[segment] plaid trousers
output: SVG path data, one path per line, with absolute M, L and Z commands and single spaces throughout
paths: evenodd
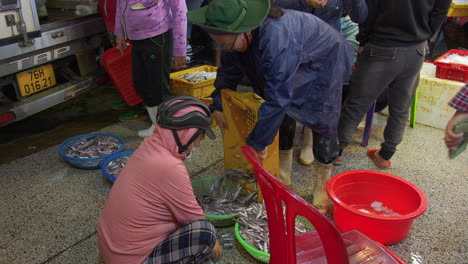
M 204 260 L 208 256 L 215 244 L 216 240 L 216 231 L 214 226 L 207 220 L 202 219 L 193 222 L 180 228 L 171 234 L 156 247 L 150 255 L 142 264 L 164 264 L 168 263 L 175 264 L 175 263 L 179 264 L 198 263 Z

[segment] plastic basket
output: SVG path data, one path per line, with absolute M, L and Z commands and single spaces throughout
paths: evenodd
M 454 1 L 452 1 L 447 16 L 450 17 L 459 17 L 468 16 L 468 1 L 464 0 L 460 0 L 461 3 L 457 3 Z
M 217 177 L 213 176 L 214 177 L 206 177 L 193 180 L 192 183 L 193 189 L 195 196 L 200 196 L 208 194 L 210 190 L 211 184 L 215 181 Z M 215 215 L 205 214 L 206 219 L 208 219 L 214 226 L 219 227 L 233 226 L 235 222 L 235 218 L 240 214 L 238 213 L 234 214 L 224 215 Z M 236 183 L 232 182 L 232 188 L 234 190 L 236 186 Z
M 130 106 L 134 106 L 142 102 L 142 99 L 139 97 L 134 88 L 132 73 L 132 56 L 131 58 L 132 45 L 129 45 L 123 52 L 123 54 L 115 47 L 109 49 L 104 52 L 101 57 L 102 64 L 110 77 L 114 85 L 119 92 L 123 100 Z
M 258 119 L 258 110 L 263 102 L 263 100 L 252 92 L 236 92 L 229 89 L 225 89 L 221 90 L 223 110 L 228 126 L 224 131 L 223 141 L 224 151 L 224 165 L 225 169 L 242 169 L 248 174 L 253 174 L 253 166 L 247 159 L 240 149 L 241 146 L 246 145 L 246 138 L 253 129 Z M 279 177 L 279 136 L 277 134 L 272 144 L 268 146 L 268 155 L 263 162 L 264 168 L 277 178 Z M 260 194 L 258 202 L 262 200 L 262 196 Z
M 236 222 L 235 225 L 235 235 L 238 241 L 250 255 L 259 261 L 265 263 L 269 263 L 270 255 L 271 254 L 266 253 L 255 248 L 247 243 L 242 237 L 239 231 L 240 224 Z
M 83 169 L 94 169 L 99 168 L 101 164 L 105 159 L 109 157 L 115 153 L 120 152 L 124 148 L 125 144 L 123 140 L 119 137 L 115 135 L 106 133 L 89 133 L 91 134 L 86 134 L 78 136 L 73 137 L 65 141 L 60 145 L 59 150 L 59 154 L 70 164 L 75 167 Z M 109 136 L 114 138 L 118 140 L 121 144 L 120 148 L 114 152 L 100 157 L 92 158 L 77 158 L 68 156 L 65 154 L 69 147 L 84 139 L 90 137 L 94 136 Z
M 170 74 L 170 80 L 171 92 L 176 95 L 190 95 L 197 98 L 202 98 L 210 96 L 215 89 L 214 84 L 216 78 L 211 79 L 198 82 L 194 83 L 178 78 L 185 74 L 192 72 L 204 71 L 211 72 L 217 72 L 217 67 L 206 65 L 203 66 L 195 67 L 193 68 L 176 72 Z
M 102 162 L 101 166 L 101 170 L 104 176 L 113 183 L 114 183 L 117 178 L 117 177 L 112 175 L 107 172 L 107 167 L 109 163 L 115 160 L 125 157 L 129 157 L 135 152 L 134 148 L 133 150 L 129 150 L 121 152 L 115 153 L 110 156 Z
M 436 66 L 436 77 L 443 79 L 447 79 L 452 80 L 463 82 L 468 82 L 468 65 L 453 63 L 442 62 L 442 60 L 453 54 L 457 54 L 461 56 L 468 56 L 468 51 L 452 49 L 435 60 L 434 63 Z

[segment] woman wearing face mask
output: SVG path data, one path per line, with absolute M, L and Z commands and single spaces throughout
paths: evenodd
M 105 263 L 119 264 L 138 263 L 196 263 L 208 257 L 218 261 L 222 253 L 222 248 L 216 239 L 215 228 L 207 221 L 193 193 L 190 177 L 182 160 L 190 157 L 205 135 L 212 139 L 216 138 L 210 128 L 211 120 L 209 109 L 200 101 L 190 96 L 177 96 L 161 104 L 158 110 L 158 124 L 153 135 L 145 139 L 130 158 L 114 183 L 104 208 L 99 218 L 98 239 L 100 254 Z
M 214 0 L 211 4 L 188 13 L 188 19 L 208 32 L 212 38 L 218 42 L 224 50 L 232 52 L 223 52 L 222 62 L 217 74 L 216 89 L 212 96 L 215 103 L 209 107 L 213 112 L 218 125 L 223 129 L 226 125 L 220 97 L 220 89 L 228 88 L 234 90 L 244 76 L 248 77 L 256 93 L 266 100 L 260 108 L 258 121 L 245 142 L 256 150 L 260 158 L 266 157 L 268 145 L 272 143 L 276 133 L 280 132 L 280 179 L 287 185 L 291 185 L 292 153 L 296 120 L 314 131 L 313 149 L 317 163 L 314 178 L 313 205 L 323 213 L 327 213 L 329 201 L 325 186 L 331 175 L 332 165 L 338 154 L 338 141 L 336 137 L 336 128 L 340 112 L 342 85 L 350 75 L 353 56 L 353 49 L 337 30 L 311 14 L 292 10 L 285 10 L 270 4 L 270 0 L 234 0 L 230 1 Z

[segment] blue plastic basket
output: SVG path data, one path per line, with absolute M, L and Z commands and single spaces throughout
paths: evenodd
M 108 179 L 113 183 L 118 178 L 108 173 L 106 169 L 109 163 L 120 158 L 125 157 L 129 157 L 136 151 L 134 150 L 128 150 L 123 152 L 115 153 L 113 154 L 103 161 L 101 165 L 101 170 L 102 172 L 106 177 Z
M 86 134 L 78 136 L 73 137 L 65 141 L 60 145 L 59 150 L 59 154 L 70 164 L 75 167 L 83 169 L 94 169 L 99 168 L 103 160 L 116 153 L 122 151 L 125 145 L 124 141 L 119 137 L 115 135 L 106 133 L 89 133 L 91 134 Z M 109 136 L 114 138 L 118 140 L 121 144 L 120 148 L 114 152 L 100 157 L 92 158 L 77 158 L 68 156 L 65 154 L 69 147 L 70 147 L 82 140 L 89 137 L 93 137 L 94 136 Z

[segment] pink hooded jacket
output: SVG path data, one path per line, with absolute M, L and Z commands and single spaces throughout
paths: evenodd
M 189 174 L 183 162 L 184 155 L 178 154 L 178 148 L 171 131 L 157 126 L 153 135 L 145 139 L 131 157 L 113 185 L 107 201 L 99 219 L 98 234 L 98 242 L 100 253 L 105 263 L 118 264 L 125 264 L 142 263 L 159 243 L 180 227 L 193 221 L 205 218 L 202 210 L 198 204 L 194 195 Z M 184 144 L 197 132 L 196 128 L 177 130 L 182 143 Z M 178 112 L 177 115 L 192 111 L 196 108 L 192 106 Z

